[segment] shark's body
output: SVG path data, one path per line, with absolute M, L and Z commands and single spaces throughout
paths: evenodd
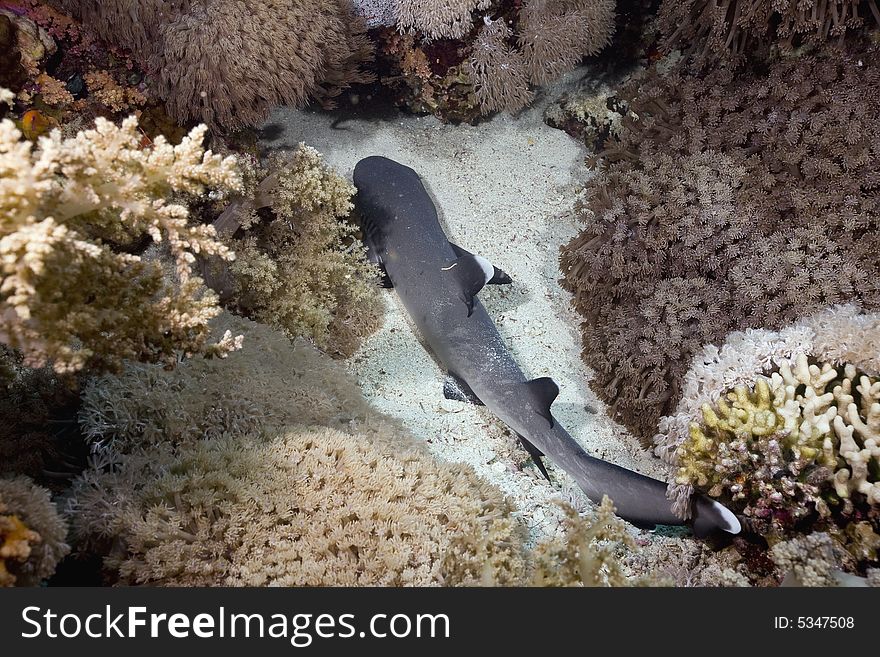
M 486 268 L 487 262 L 451 245 L 439 222 L 435 206 L 416 172 L 385 157 L 369 157 L 356 164 L 354 175 L 363 235 L 372 257 L 382 265 L 387 276 L 426 342 L 467 396 L 475 397 L 518 434 L 539 463 L 542 453 L 571 475 L 591 499 L 598 503 L 606 493 L 616 506 L 618 515 L 640 526 L 684 524 L 667 501 L 665 483 L 588 455 L 551 414 L 550 407 L 559 390 L 549 377 L 529 381 L 509 352 L 485 308 L 474 295 L 485 282 L 510 282 L 502 272 Z M 735 533 L 739 531 L 739 524 L 731 513 L 709 498 L 697 497 L 694 505 L 695 527 L 701 534 L 717 527 Z

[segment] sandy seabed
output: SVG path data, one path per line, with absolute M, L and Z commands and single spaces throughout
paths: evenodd
M 543 109 L 567 87 L 575 84 L 585 74 L 581 69 L 565 77 L 526 111 L 517 116 L 499 115 L 477 126 L 443 124 L 435 118 L 392 113 L 383 117 L 342 119 L 337 115 L 305 110 L 276 109 L 263 132 L 273 136 L 261 145 L 270 149 L 291 148 L 302 141 L 320 151 L 327 162 L 350 180 L 356 161 L 371 155 L 384 155 L 415 169 L 432 195 L 450 240 L 505 270 L 514 280 L 510 286 L 488 286 L 479 295 L 516 360 L 529 377 L 551 376 L 561 389 L 553 408 L 554 415 L 590 454 L 666 481 L 667 468 L 622 427 L 609 418 L 602 403 L 587 386 L 593 374 L 580 358 L 579 318 L 570 306 L 570 294 L 559 286 L 558 249 L 576 235 L 579 226 L 572 210 L 580 187 L 591 174 L 585 164 L 586 148 L 568 135 L 543 123 Z M 561 512 L 554 500 L 566 500 L 583 512 L 592 505 L 568 475 L 548 464 L 553 484 L 544 479 L 509 430 L 484 407 L 443 399 L 444 374 L 420 341 L 393 290 L 383 291 L 387 311 L 383 325 L 346 364 L 361 384 L 368 399 L 381 410 L 400 419 L 441 458 L 467 463 L 511 498 L 529 527 L 533 541 L 561 532 Z M 634 576 L 657 571 L 679 584 L 698 583 L 700 570 L 719 561 L 717 556 L 683 532 L 662 534 L 630 528 L 642 550 L 626 560 Z

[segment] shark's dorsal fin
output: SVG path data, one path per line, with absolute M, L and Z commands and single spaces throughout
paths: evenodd
M 493 275 L 486 283 L 491 285 L 506 284 L 512 283 L 511 277 L 504 271 L 496 266 L 493 265 Z M 464 256 L 473 256 L 473 254 L 450 241 L 449 244 L 458 259 Z
M 558 395 L 559 391 L 558 385 L 549 377 L 540 377 L 523 383 L 522 385 L 527 386 L 535 403 L 535 409 L 540 415 L 548 420 L 551 429 L 554 425 L 550 407 Z
M 454 277 L 459 287 L 459 297 L 465 304 L 468 310 L 468 318 L 473 313 L 474 299 L 476 295 L 492 277 L 494 271 L 492 265 L 484 258 L 470 254 L 458 258 L 441 269 L 448 275 Z
M 454 374 L 448 373 L 443 386 L 444 397 L 451 400 L 467 402 L 477 405 L 484 405 L 482 401 L 476 396 L 466 382 Z

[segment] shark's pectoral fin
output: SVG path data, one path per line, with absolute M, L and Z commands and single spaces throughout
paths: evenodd
M 550 428 L 553 428 L 554 423 L 550 408 L 552 404 L 558 396 L 559 390 L 558 385 L 549 377 L 540 377 L 521 384 L 527 387 L 534 403 L 534 407 L 537 413 L 549 421 Z
M 393 289 L 394 286 L 392 282 L 385 269 L 384 265 L 380 265 L 380 273 L 378 285 L 385 289 Z
M 446 399 L 471 403 L 477 405 L 484 405 L 482 401 L 478 398 L 465 381 L 450 372 L 444 381 L 443 392 Z
M 369 238 L 365 237 L 365 242 L 367 246 L 367 253 L 366 253 L 368 261 L 376 265 L 379 270 L 379 274 L 378 285 L 383 288 L 388 289 L 392 289 L 393 285 L 387 273 L 385 264 L 372 242 Z
M 492 277 L 485 283 L 490 285 L 505 284 L 513 283 L 511 277 L 504 271 L 496 266 L 492 265 Z M 457 258 L 468 256 L 476 257 L 470 252 L 451 242 L 449 242 L 450 247 L 452 248 Z
M 542 460 L 544 453 L 542 452 L 529 441 L 519 434 L 517 434 L 520 442 L 524 449 L 527 451 L 537 467 L 542 474 L 547 480 L 549 482 L 551 481 L 547 470 Z

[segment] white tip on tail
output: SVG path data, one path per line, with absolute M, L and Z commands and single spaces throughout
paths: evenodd
M 485 285 L 494 277 L 494 266 L 485 258 L 476 254 L 474 258 L 481 268 L 484 274 L 485 278 Z
M 739 534 L 742 528 L 740 522 L 732 512 L 724 506 L 716 501 L 710 501 L 720 518 L 726 523 L 720 528 L 732 534 Z

